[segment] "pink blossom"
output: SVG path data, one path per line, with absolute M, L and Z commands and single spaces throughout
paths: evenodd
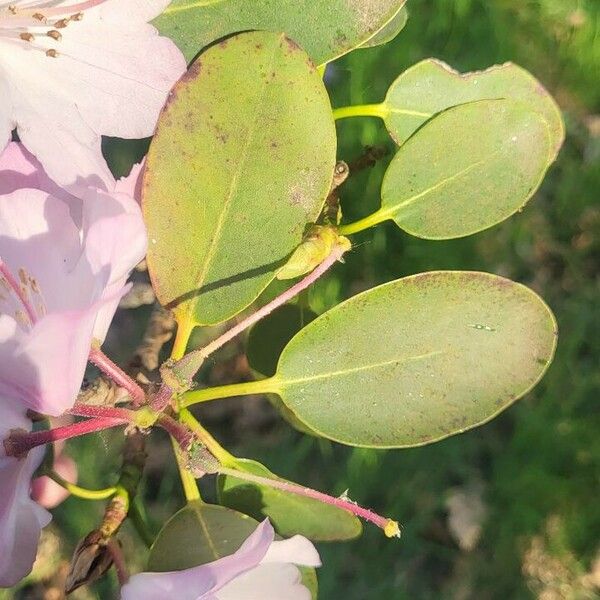
M 30 488 L 32 475 L 43 459 L 44 448 L 36 448 L 23 458 L 7 457 L 2 441 L 7 438 L 12 429 L 30 429 L 31 425 L 25 415 L 25 411 L 4 398 L 0 400 L 0 576 L 0 587 L 10 587 L 14 585 L 29 573 L 35 559 L 41 530 L 51 521 L 50 514 L 30 498 Z
M 92 340 L 103 341 L 121 296 L 126 292 L 126 280 L 131 270 L 146 254 L 146 233 L 138 204 L 130 197 L 118 191 L 105 192 L 96 188 L 86 188 L 77 198 L 57 187 L 40 168 L 38 163 L 20 145 L 11 143 L 0 158 L 0 180 L 7 193 L 0 195 L 0 394 L 41 413 L 57 416 L 72 406 L 81 384 Z M 18 188 L 17 184 L 25 179 L 34 187 Z
M 171 0 L 13 0 L 0 3 L 0 152 L 9 141 L 12 129 L 16 128 L 22 142 L 41 162 L 54 180 L 64 185 L 83 184 L 106 188 L 112 178 L 101 152 L 101 135 L 125 138 L 143 138 L 153 134 L 159 113 L 172 86 L 186 69 L 185 58 L 171 40 L 160 36 L 148 22 L 162 12 Z
M 142 573 L 133 576 L 121 591 L 121 600 L 162 600 L 166 598 L 177 598 L 181 600 L 262 600 L 266 599 L 289 600 L 310 600 L 311 595 L 308 589 L 302 585 L 300 573 L 296 565 L 320 567 L 320 559 L 312 543 L 302 536 L 296 536 L 286 541 L 274 541 L 274 531 L 269 522 L 265 519 L 234 554 L 204 565 L 176 572 L 154 573 Z

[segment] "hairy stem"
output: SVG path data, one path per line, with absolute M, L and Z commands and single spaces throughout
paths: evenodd
M 192 386 L 193 378 L 207 357 L 244 331 L 289 301 L 311 285 L 329 270 L 343 255 L 348 248 L 340 244 L 336 246 L 327 258 L 307 276 L 269 303 L 230 329 L 205 347 L 189 353 L 185 357 L 171 365 L 163 373 L 163 384 L 151 403 L 152 409 L 157 412 L 161 412 L 167 407 L 174 395 L 183 393 Z M 169 376 L 169 381 L 164 381 L 165 375 Z
M 94 347 L 90 350 L 89 357 L 89 361 L 99 368 L 107 376 L 120 386 L 127 390 L 135 405 L 140 405 L 144 403 L 146 395 L 143 389 L 128 375 L 117 365 L 112 361 L 102 352 L 100 348 Z
M 232 469 L 225 467 L 220 467 L 219 473 L 256 484 L 278 489 L 282 491 L 317 500 L 321 502 L 347 511 L 363 519 L 372 523 L 383 530 L 387 537 L 400 537 L 400 529 L 397 522 L 385 517 L 379 515 L 368 509 L 359 506 L 353 502 L 343 497 L 336 498 L 315 490 L 282 480 L 267 478 Z
M 36 447 L 61 440 L 65 440 L 81 436 L 130 423 L 127 419 L 111 418 L 95 418 L 73 424 L 44 431 L 32 432 L 13 431 L 9 437 L 4 442 L 4 446 L 7 456 L 14 456 L 18 457 L 26 454 L 32 449 Z
M 193 432 L 201 443 L 203 443 L 206 447 L 217 459 L 222 465 L 234 465 L 236 461 L 235 457 L 222 447 L 200 423 L 189 410 L 184 408 L 180 411 L 179 416 L 182 422 L 186 424 Z

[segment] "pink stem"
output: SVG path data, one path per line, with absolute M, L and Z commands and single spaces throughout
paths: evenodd
M 89 355 L 89 361 L 95 365 L 105 374 L 116 383 L 127 391 L 136 406 L 138 406 L 144 403 L 146 395 L 144 391 L 136 382 L 111 360 L 98 348 L 91 348 Z
M 26 295 L 18 281 L 15 278 L 6 264 L 0 258 L 0 272 L 19 300 L 27 313 L 32 325 L 36 322 L 37 316 Z
M 219 467 L 219 473 L 261 485 L 270 487 L 301 496 L 311 498 L 347 511 L 361 518 L 374 524 L 385 532 L 387 537 L 400 537 L 400 529 L 397 522 L 379 515 L 368 509 L 363 508 L 351 501 L 343 498 L 336 498 L 315 490 L 285 481 L 257 476 L 255 475 L 223 467 Z
M 19 457 L 25 455 L 32 449 L 39 446 L 54 442 L 73 438 L 104 430 L 126 424 L 130 421 L 125 419 L 107 418 L 96 418 L 49 430 L 29 433 L 16 431 L 11 434 L 4 442 L 4 446 L 7 456 L 14 456 Z
M 136 423 L 136 413 L 130 410 L 108 406 L 99 406 L 76 403 L 73 408 L 67 411 L 71 415 L 90 418 L 107 418 L 125 420 L 131 423 Z
M 163 413 L 158 417 L 156 424 L 162 428 L 170 434 L 184 452 L 187 452 L 190 448 L 195 436 L 186 426 L 180 423 L 168 415 Z
M 270 314 L 279 307 L 285 304 L 318 280 L 323 275 L 341 258 L 345 251 L 344 247 L 338 246 L 333 251 L 324 261 L 307 276 L 269 303 L 233 327 L 218 338 L 203 348 L 190 354 L 200 353 L 204 359 L 209 356 L 229 341 L 250 327 Z
M 205 359 L 228 342 L 290 300 L 309 287 L 330 269 L 345 253 L 346 249 L 339 244 L 325 260 L 306 277 L 269 303 L 230 329 L 218 338 L 203 348 L 189 353 L 183 358 L 175 363 L 170 370 L 184 380 L 188 381 L 191 387 L 193 377 L 201 366 Z M 163 384 L 151 403 L 152 408 L 157 412 L 162 412 L 166 407 L 175 393 L 167 384 Z

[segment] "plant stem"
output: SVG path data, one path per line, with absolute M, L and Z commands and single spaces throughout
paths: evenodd
M 18 457 L 26 454 L 32 449 L 36 447 L 61 440 L 69 439 L 127 424 L 130 422 L 126 419 L 112 418 L 96 418 L 49 430 L 29 433 L 23 432 L 13 432 L 4 442 L 5 451 L 7 456 L 14 456 Z
M 92 490 L 78 486 L 66 480 L 54 471 L 50 471 L 45 474 L 55 482 L 66 490 L 72 495 L 85 500 L 104 500 L 110 498 L 116 493 L 117 489 L 116 486 L 98 490 Z
M 220 467 L 219 473 L 260 485 L 282 490 L 282 491 L 317 500 L 324 503 L 347 511 L 363 519 L 372 523 L 383 530 L 387 537 L 400 537 L 400 529 L 397 522 L 379 515 L 370 510 L 359 506 L 350 500 L 343 498 L 336 498 L 309 488 L 278 479 L 267 478 L 225 467 Z
M 144 390 L 128 375 L 112 361 L 97 347 L 93 347 L 90 351 L 88 360 L 96 366 L 106 375 L 121 387 L 127 390 L 134 404 L 138 406 L 144 403 L 146 395 Z
M 171 438 L 172 443 L 178 466 L 181 481 L 185 497 L 188 503 L 201 500 L 200 492 L 196 481 L 194 477 L 187 467 L 183 454 L 179 445 L 175 439 Z
M 155 423 L 169 433 L 173 440 L 177 442 L 182 452 L 187 452 L 194 440 L 194 436 L 190 429 L 183 424 L 177 421 L 170 416 L 163 413 L 159 417 Z
M 246 395 L 274 393 L 276 389 L 273 384 L 273 378 L 262 380 L 232 384 L 186 392 L 182 398 L 179 405 L 180 409 L 187 408 L 196 404 L 214 400 Z
M 364 218 L 349 224 L 341 225 L 339 229 L 340 235 L 350 235 L 364 230 L 377 225 L 386 220 L 388 217 L 381 209 Z
M 128 409 L 105 406 L 92 405 L 76 403 L 68 412 L 70 414 L 75 416 L 93 418 L 106 418 L 123 419 L 135 424 L 137 420 L 137 413 Z
M 171 355 L 172 360 L 180 360 L 185 354 L 185 352 L 195 325 L 190 319 L 185 319 L 187 320 L 178 321 L 176 335 Z
M 327 258 L 307 276 L 269 303 L 236 325 L 205 347 L 189 353 L 183 358 L 170 366 L 168 370 L 163 371 L 163 384 L 151 404 L 152 408 L 157 412 L 162 412 L 171 400 L 174 395 L 183 393 L 192 386 L 193 378 L 207 357 L 254 324 L 270 314 L 276 309 L 285 304 L 316 281 L 330 269 L 343 255 L 347 249 L 344 245 L 338 243 Z M 170 382 L 164 382 L 165 375 L 170 371 Z M 177 382 L 180 389 L 173 389 L 171 382 Z
M 354 117 L 378 117 L 382 119 L 385 119 L 389 112 L 385 104 L 381 103 L 382 104 L 371 104 L 357 105 L 342 107 L 333 110 L 333 115 L 335 120 Z
M 236 464 L 236 458 L 224 449 L 200 423 L 192 414 L 188 409 L 182 408 L 179 414 L 180 419 L 184 423 L 193 431 L 196 436 L 217 459 L 222 464 L 227 466 Z

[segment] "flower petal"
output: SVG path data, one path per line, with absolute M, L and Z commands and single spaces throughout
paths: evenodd
M 301 584 L 301 575 L 297 567 L 291 564 L 282 564 L 262 564 L 238 577 L 219 590 L 215 595 L 216 600 L 263 600 L 267 599 L 288 600 L 311 600 L 311 592 Z
M 50 514 L 30 499 L 30 488 L 32 475 L 42 461 L 44 454 L 44 448 L 35 448 L 23 460 L 5 456 L 3 447 L 0 442 L 0 519 L 0 587 L 10 587 L 14 585 L 29 573 L 36 556 L 41 529 L 51 521 Z M 8 400 L 1 398 L 0 403 L 0 440 L 4 440 L 11 429 L 24 427 L 29 429 L 31 424 L 25 417 L 24 411 Z
M 261 564 L 274 563 L 289 563 L 302 566 L 317 567 L 321 567 L 321 561 L 318 553 L 315 547 L 309 540 L 302 536 L 297 535 L 289 539 L 280 541 L 275 541 L 269 548 Z
M 0 68 L 9 87 L 12 104 L 12 120 L 17 123 L 20 140 L 39 158 L 49 175 L 58 183 L 71 186 L 92 186 L 110 190 L 114 183 L 101 151 L 101 135 L 140 139 L 152 135 L 161 109 L 173 84 L 186 70 L 184 56 L 170 39 L 159 36 L 155 28 L 145 22 L 146 17 L 161 10 L 165 2 L 133 2 L 111 1 L 86 11 L 80 21 L 71 21 L 61 32 L 60 41 L 46 36 L 36 36 L 34 45 L 10 45 L 10 52 L 0 52 Z M 49 50 L 55 51 L 56 57 L 46 56 Z

